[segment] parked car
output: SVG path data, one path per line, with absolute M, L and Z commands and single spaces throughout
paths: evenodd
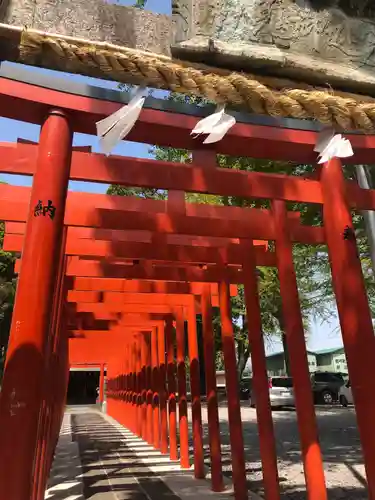
M 295 404 L 294 397 L 293 382 L 291 377 L 274 376 L 269 378 L 269 391 L 271 407 L 274 408 L 281 408 L 287 406 L 294 406 Z M 255 395 L 254 391 L 251 391 L 250 402 L 250 406 L 255 407 L 256 406 Z
M 342 406 L 347 407 L 349 404 L 353 404 L 353 399 L 350 381 L 349 379 L 344 385 L 340 387 L 339 394 L 339 401 Z
M 344 375 L 340 373 L 332 372 L 316 372 L 311 374 L 311 379 L 314 398 L 315 403 L 331 404 L 339 400 L 339 393 L 340 389 L 345 383 Z

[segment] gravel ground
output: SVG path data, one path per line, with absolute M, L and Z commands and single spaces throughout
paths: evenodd
M 319 436 L 324 462 L 326 481 L 329 499 L 368 500 L 363 462 L 354 409 L 338 407 L 315 407 L 319 429 Z M 306 493 L 300 452 L 296 414 L 292 408 L 273 412 L 273 416 L 277 443 L 278 467 L 283 500 L 306 500 Z M 250 490 L 262 495 L 262 472 L 259 451 L 259 445 L 256 420 L 256 411 L 244 403 L 242 407 L 242 417 L 248 481 Z M 231 476 L 231 463 L 227 409 L 222 403 L 219 412 L 222 441 L 223 465 L 225 474 Z M 209 466 L 207 432 L 207 414 L 203 407 L 203 417 L 205 441 L 206 461 Z

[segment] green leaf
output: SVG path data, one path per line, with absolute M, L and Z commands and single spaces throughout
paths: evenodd
M 136 0 L 136 3 L 132 6 L 134 7 L 142 9 L 144 9 L 147 3 L 147 0 Z

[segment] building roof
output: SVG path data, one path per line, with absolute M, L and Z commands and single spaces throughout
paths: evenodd
M 333 348 L 323 349 L 315 352 L 315 354 L 332 354 L 336 352 L 340 351 L 344 349 L 342 345 L 341 347 L 337 347 Z
M 341 347 L 329 348 L 316 351 L 307 350 L 307 353 L 315 355 L 328 354 L 334 353 L 340 351 L 344 349 L 342 345 Z M 266 356 L 268 358 L 279 356 L 284 354 L 284 352 L 283 351 L 280 351 L 273 353 Z
M 284 354 L 284 351 L 280 351 L 270 354 L 266 355 L 266 358 L 269 358 L 279 356 Z M 310 354 L 317 354 L 314 351 L 308 350 L 307 349 L 307 353 Z

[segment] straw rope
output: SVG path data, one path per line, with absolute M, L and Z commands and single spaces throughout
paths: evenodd
M 92 68 L 117 81 L 126 83 L 135 82 L 158 88 L 189 94 L 199 95 L 217 103 L 225 103 L 246 108 L 252 112 L 277 117 L 289 117 L 299 119 L 314 119 L 326 125 L 330 125 L 346 130 L 360 130 L 367 133 L 375 132 L 375 101 L 343 94 L 338 95 L 325 89 L 293 88 L 275 89 L 262 83 L 253 75 L 235 73 L 213 72 L 212 68 L 201 67 L 165 57 L 103 43 L 93 43 L 55 35 L 43 34 L 30 30 L 23 30 L 19 49 L 21 62 L 41 65 L 45 62 L 52 61 L 66 71 L 79 72 L 87 72 Z

